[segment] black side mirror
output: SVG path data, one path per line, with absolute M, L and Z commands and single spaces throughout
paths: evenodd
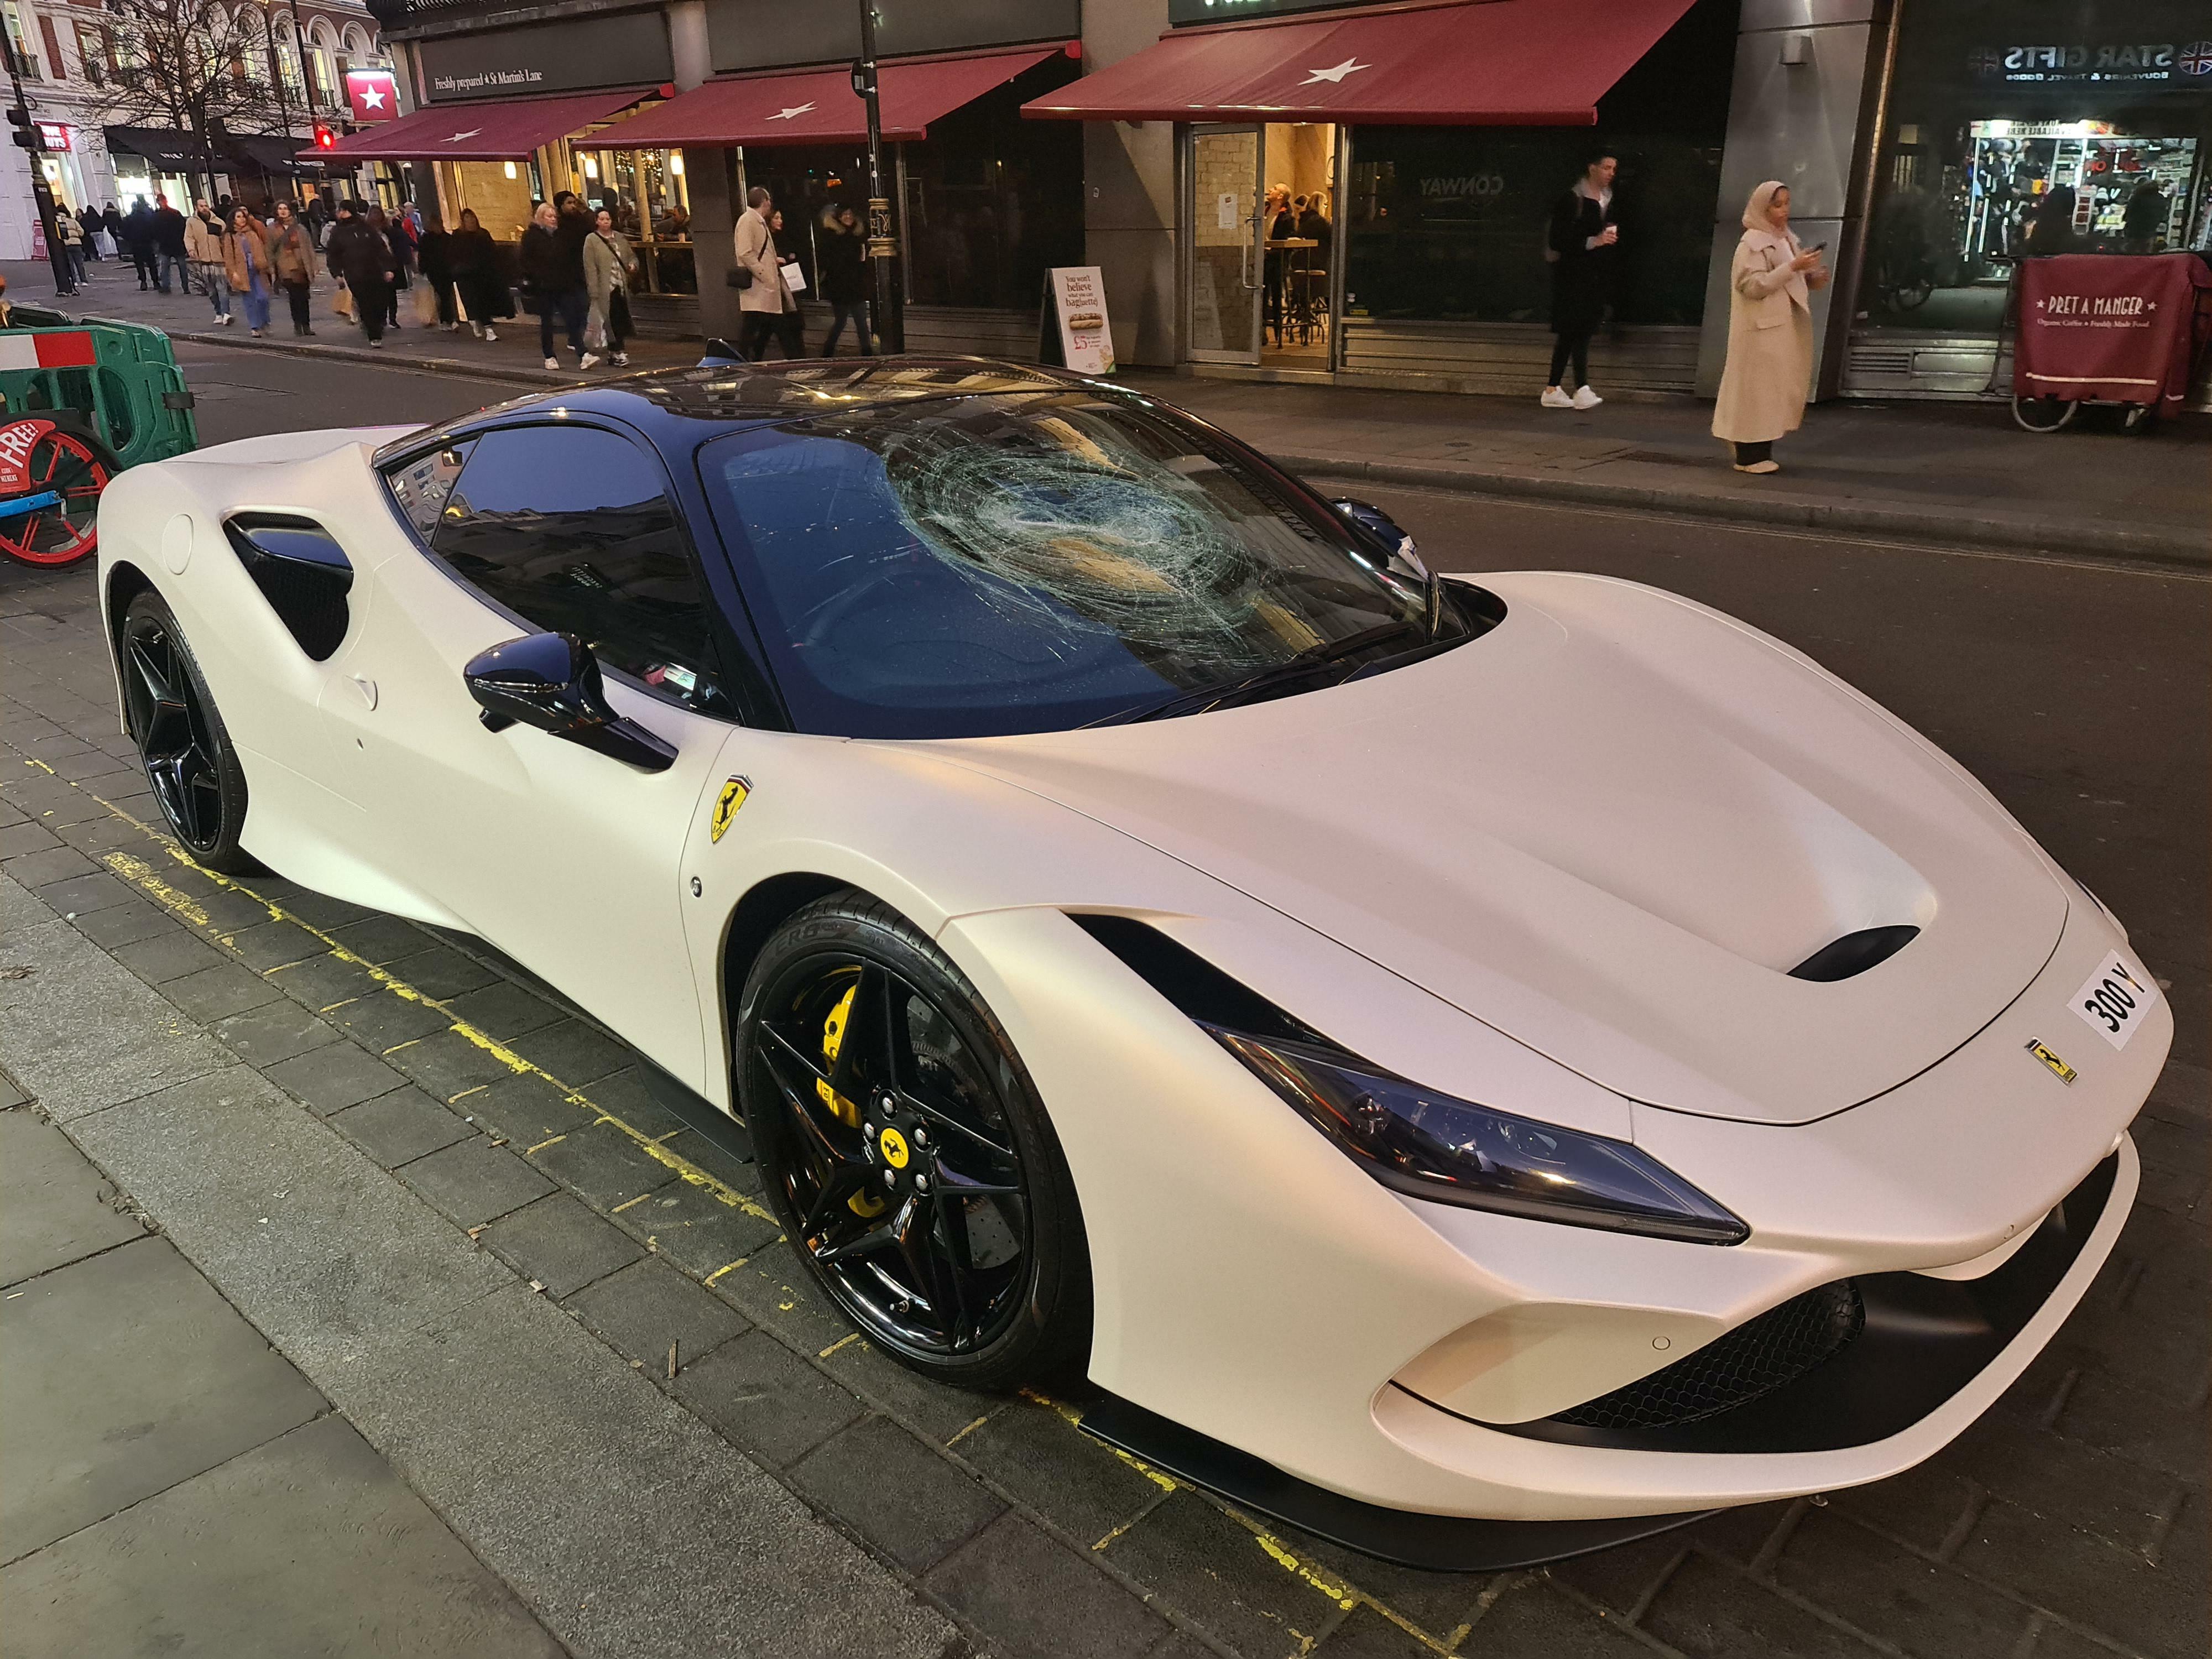
M 519 637 L 479 653 L 464 668 L 464 679 L 482 712 L 479 717 L 488 730 L 496 732 L 519 722 L 648 771 L 665 771 L 676 759 L 676 749 L 635 721 L 617 714 L 606 700 L 599 665 L 582 641 L 571 633 L 541 633 Z

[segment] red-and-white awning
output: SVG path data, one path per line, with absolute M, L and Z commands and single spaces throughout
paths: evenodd
M 1453 0 L 1448 3 L 1180 29 L 1126 59 L 1024 104 L 1023 114 L 1037 118 L 1499 125 L 1595 125 L 1596 102 L 1684 15 L 1692 0 Z
M 773 146 L 861 141 L 866 135 L 865 105 L 851 87 L 848 69 L 756 73 L 710 81 L 623 125 L 621 143 L 625 148 Z M 882 137 L 890 140 L 920 140 L 932 123 L 1067 49 L 1056 45 L 988 53 L 885 63 L 878 68 L 878 88 Z
M 298 152 L 301 160 L 343 163 L 376 160 L 444 159 L 477 161 L 523 160 L 541 147 L 611 118 L 655 89 L 648 86 L 579 94 L 432 105 L 368 131 L 343 137 L 330 149 L 307 149 Z

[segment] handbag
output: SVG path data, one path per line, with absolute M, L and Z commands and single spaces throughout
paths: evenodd
M 726 283 L 731 288 L 741 290 L 749 289 L 754 281 L 754 273 L 750 267 L 743 264 L 736 264 L 726 272 Z

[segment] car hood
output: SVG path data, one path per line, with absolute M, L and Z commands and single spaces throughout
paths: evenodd
M 1482 578 L 1509 603 L 1507 618 L 1480 641 L 1400 670 L 1330 690 L 1190 718 L 933 745 L 952 758 L 1112 826 L 1308 925 L 1596 1083 L 1653 1106 L 1755 1122 L 1808 1122 L 1884 1092 L 1942 1059 L 2018 996 L 2056 948 L 2069 903 L 2053 869 L 1996 803 L 1939 752 L 1810 662 L 1753 629 L 1676 597 L 1605 578 L 1547 574 Z M 1810 982 L 1787 971 L 1844 933 L 1901 923 L 1922 929 L 1900 951 L 1848 980 Z M 1328 1009 L 1292 1010 L 1326 1033 Z

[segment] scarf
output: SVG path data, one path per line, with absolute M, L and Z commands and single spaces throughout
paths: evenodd
M 1741 220 L 1746 230 L 1742 246 L 1773 249 L 1784 253 L 1785 259 L 1795 258 L 1799 250 L 1794 233 L 1776 230 L 1766 216 L 1776 192 L 1788 187 L 1780 180 L 1768 180 L 1757 186 L 1750 196 Z

